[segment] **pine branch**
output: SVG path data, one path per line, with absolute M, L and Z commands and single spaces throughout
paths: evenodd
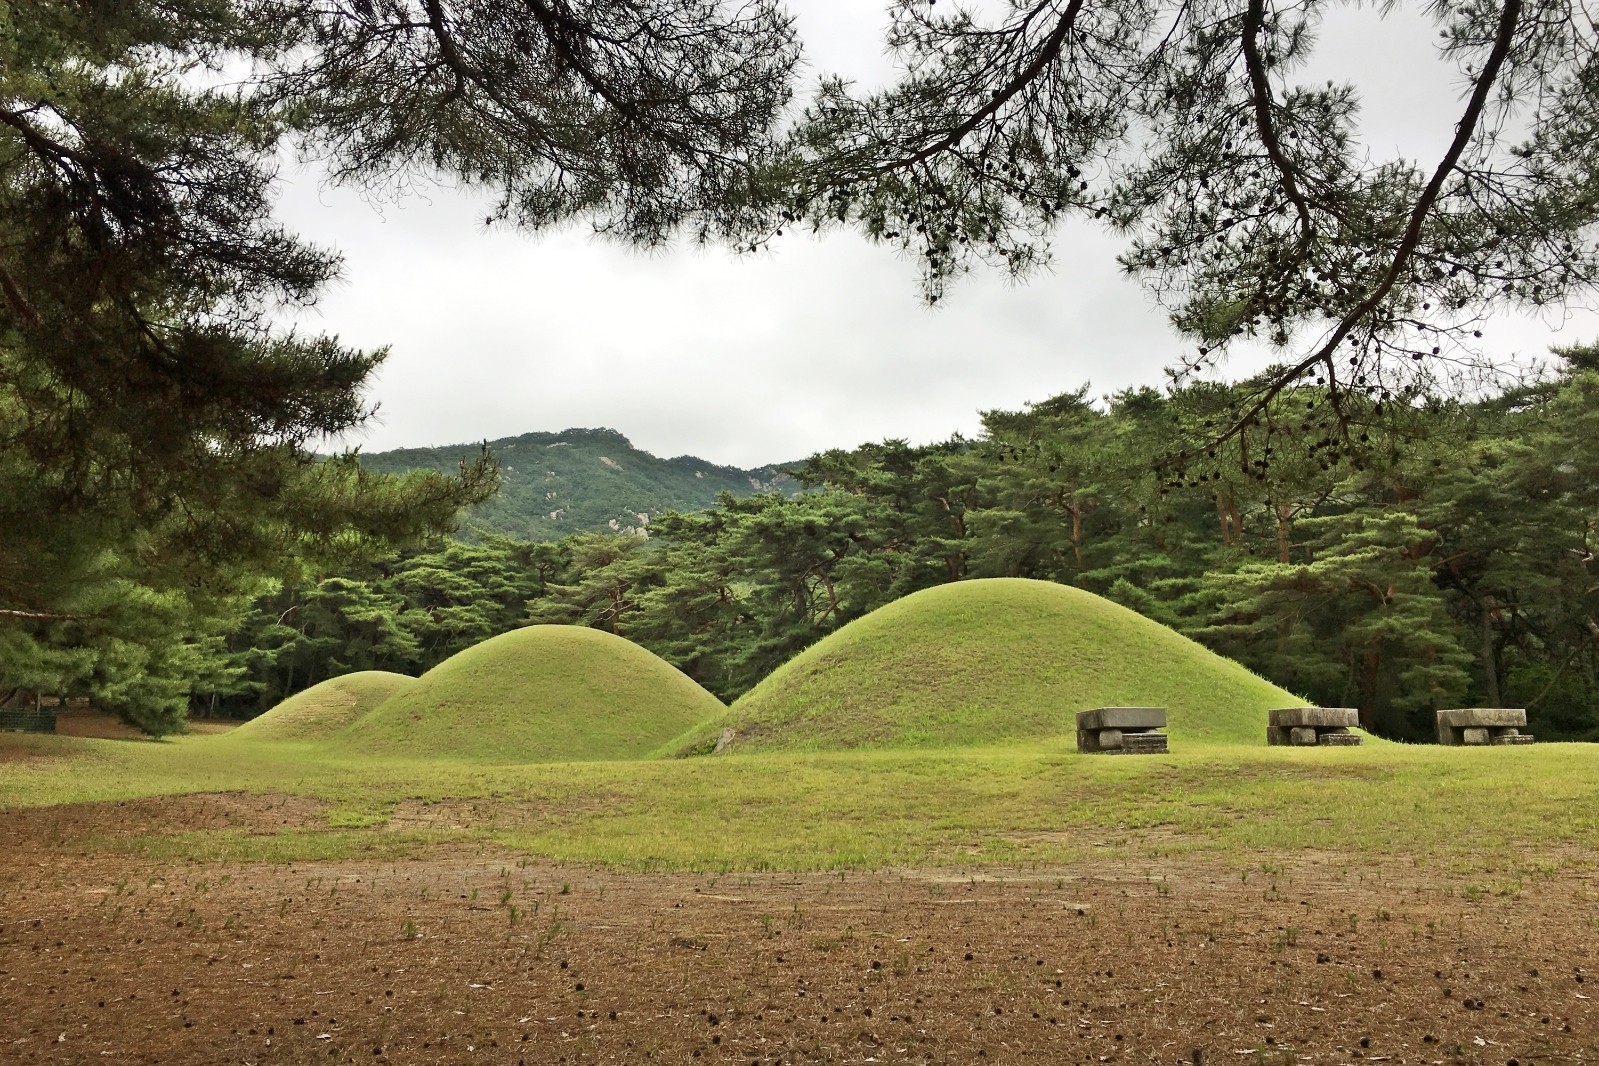
M 1242 434 L 1250 423 L 1295 380 L 1318 364 L 1326 363 L 1332 381 L 1333 354 L 1357 325 L 1379 307 L 1399 280 L 1420 242 L 1423 226 L 1447 179 L 1475 133 L 1491 90 L 1496 83 L 1509 52 L 1522 10 L 1522 0 L 1506 0 L 1492 49 L 1475 82 L 1473 92 L 1457 126 L 1455 136 L 1411 210 L 1406 228 L 1385 272 L 1371 292 L 1339 320 L 1326 340 L 1311 354 L 1280 373 L 1209 447 L 1215 447 Z
M 25 621 L 83 621 L 85 616 L 63 613 L 31 611 L 12 609 L 0 609 L 0 617 Z

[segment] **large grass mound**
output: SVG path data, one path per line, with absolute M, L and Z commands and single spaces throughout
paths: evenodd
M 788 662 L 735 703 L 725 718 L 685 739 L 682 748 L 702 745 L 724 725 L 735 729 L 737 749 L 778 750 L 966 746 L 1074 734 L 1076 711 L 1102 706 L 1163 706 L 1174 751 L 1196 742 L 1263 743 L 1267 709 L 1301 704 L 1290 694 L 1172 630 L 1091 593 L 1054 583 L 1017 579 L 963 581 L 918 592 L 850 623 Z
M 268 740 L 297 740 L 327 737 L 340 731 L 416 681 L 413 677 L 384 671 L 361 671 L 326 680 L 287 699 L 234 731 L 236 735 Z
M 452 656 L 350 727 L 341 740 L 357 751 L 388 756 L 437 756 L 526 762 L 644 758 L 684 731 L 726 712 L 720 701 L 662 659 L 624 639 L 595 629 L 541 624 L 502 634 Z

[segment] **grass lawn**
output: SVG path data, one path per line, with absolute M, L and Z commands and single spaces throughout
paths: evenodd
M 1006 866 L 1073 861 L 1098 854 L 1143 858 L 1202 853 L 1242 864 L 1305 848 L 1486 870 L 1591 857 L 1599 834 L 1599 747 L 1579 744 L 1479 749 L 1375 744 L 1338 750 L 1195 744 L 1166 756 L 1081 756 L 1064 738 L 1020 747 L 745 755 L 639 762 L 492 763 L 479 760 L 374 758 L 307 742 L 262 742 L 235 734 L 152 742 L 0 735 L 0 809 L 222 791 L 298 795 L 327 803 L 326 825 L 266 836 L 219 830 L 120 839 L 116 846 L 195 858 L 274 859 L 331 858 L 377 850 L 397 854 L 440 842 L 495 843 L 548 859 L 644 870 L 878 869 L 898 865 Z

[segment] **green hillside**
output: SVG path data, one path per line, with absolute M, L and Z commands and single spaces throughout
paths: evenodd
M 339 741 L 356 752 L 379 755 L 430 756 L 526 762 L 644 758 L 692 727 L 721 715 L 726 707 L 682 673 L 643 648 L 604 631 L 574 626 L 538 625 L 503 634 L 455 654 L 350 727 Z
M 501 464 L 502 488 L 496 497 L 468 512 L 462 526 L 483 528 L 523 539 L 554 540 L 575 532 L 618 532 L 646 528 L 650 518 L 665 510 L 698 510 L 710 506 L 721 492 L 742 496 L 794 487 L 794 482 L 775 465 L 752 470 L 721 466 L 690 456 L 662 459 L 634 448 L 625 436 L 610 429 L 569 429 L 559 433 L 535 432 L 488 442 L 489 449 Z M 390 473 L 421 469 L 451 472 L 480 453 L 478 443 L 408 449 L 362 455 L 362 465 L 373 472 Z
M 274 740 L 309 739 L 332 735 L 375 708 L 393 695 L 416 683 L 416 679 L 404 675 L 382 671 L 361 671 L 329 679 L 294 695 L 236 730 L 235 735 Z
M 1067 586 L 1025 579 L 988 579 L 961 582 L 921 591 L 856 620 L 794 658 L 736 702 L 724 718 L 684 739 L 682 749 L 710 741 L 724 725 L 734 728 L 740 750 L 807 750 L 978 745 L 1073 734 L 1076 711 L 1102 706 L 1166 706 L 1173 749 L 1198 742 L 1264 743 L 1265 710 L 1303 702 L 1244 669 L 1165 627 L 1098 596 Z

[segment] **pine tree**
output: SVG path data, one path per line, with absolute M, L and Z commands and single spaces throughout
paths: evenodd
M 214 636 L 225 615 L 205 613 L 229 597 L 255 591 L 263 571 L 322 566 L 448 527 L 458 509 L 493 490 L 493 465 L 482 461 L 459 476 L 370 477 L 352 458 L 322 462 L 309 446 L 359 427 L 368 414 L 361 387 L 384 356 L 274 329 L 277 308 L 310 302 L 337 270 L 337 257 L 294 240 L 270 219 L 271 182 L 285 117 L 265 95 L 221 85 L 223 65 L 294 44 L 269 25 L 220 0 L 151 5 L 24 0 L 0 11 L 0 426 L 0 623 L 7 652 L 0 671 L 29 676 L 29 686 L 91 693 L 135 722 L 166 730 L 185 705 L 181 648 Z M 116 648 L 146 647 L 147 666 Z M 69 666 L 95 648 L 93 671 Z

